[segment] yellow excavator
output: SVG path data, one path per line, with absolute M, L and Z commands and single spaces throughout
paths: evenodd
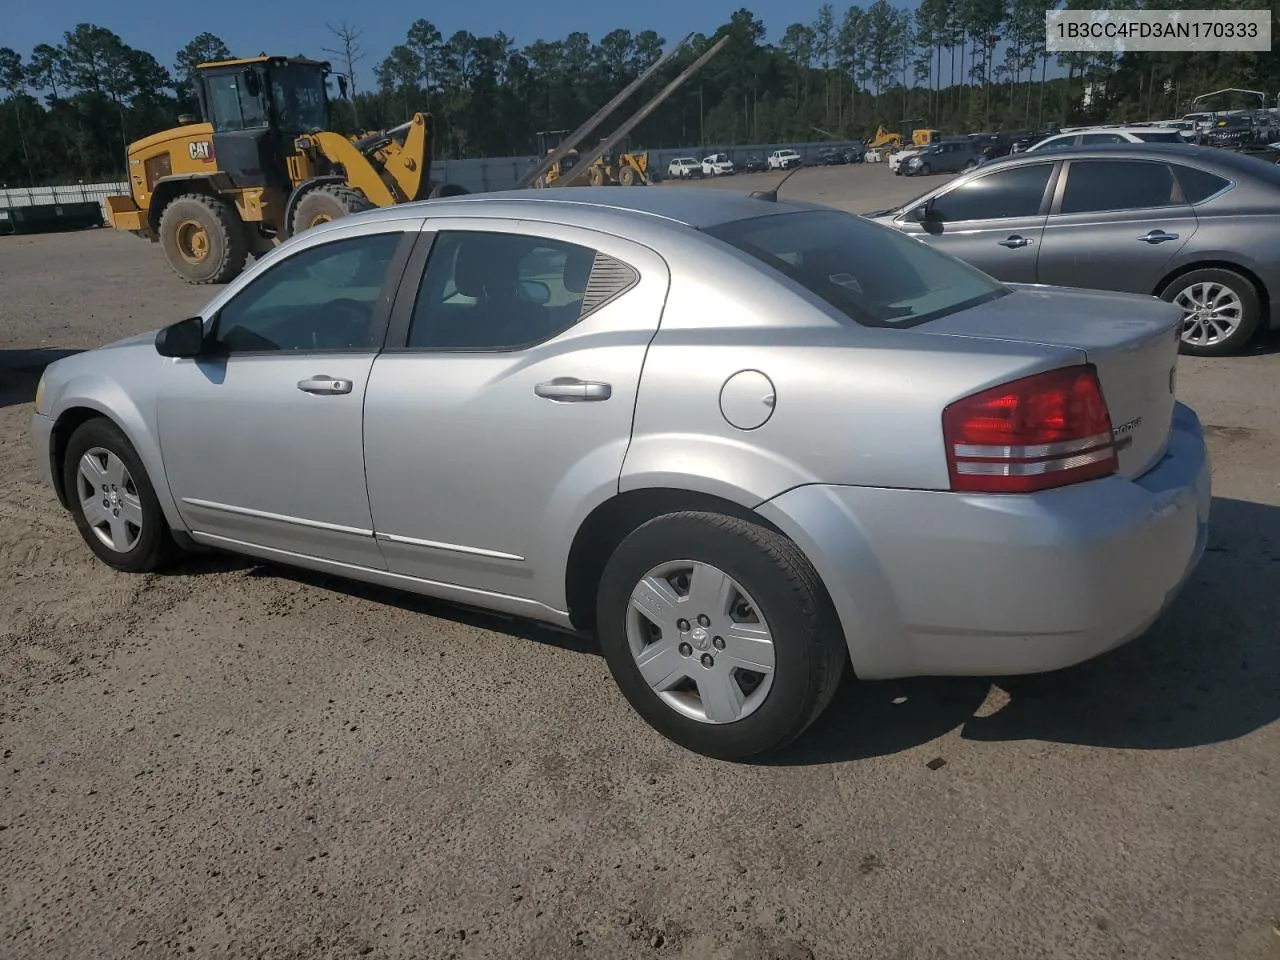
M 181 117 L 179 126 L 141 139 L 127 147 L 129 194 L 106 198 L 112 225 L 159 243 L 173 271 L 191 283 L 223 283 L 240 273 L 250 253 L 260 254 L 300 230 L 358 211 L 421 199 L 468 193 L 463 187 L 430 181 L 433 135 L 431 114 L 417 113 L 401 126 L 353 138 L 328 130 L 328 63 L 305 58 L 264 56 L 203 63 L 196 68 L 197 93 L 204 122 Z M 345 97 L 346 78 L 338 75 L 339 88 Z

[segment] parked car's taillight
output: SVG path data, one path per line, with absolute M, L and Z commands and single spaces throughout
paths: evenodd
M 1027 493 L 1108 476 L 1118 468 L 1110 415 L 1094 365 L 1084 364 L 1026 377 L 956 401 L 943 410 L 943 431 L 953 491 L 993 493 Z

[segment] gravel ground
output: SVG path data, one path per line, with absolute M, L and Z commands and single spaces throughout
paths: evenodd
M 0 958 L 118 957 L 693 958 L 697 959 L 1098 957 L 1261 960 L 1280 957 L 1280 592 L 1280 344 L 1273 338 L 1241 358 L 1183 360 L 1178 389 L 1209 425 L 1217 491 L 1211 546 L 1193 583 L 1148 635 L 1107 657 L 1055 675 L 1006 682 L 939 680 L 846 685 L 829 714 L 792 753 L 767 765 L 728 765 L 687 754 L 657 737 L 629 710 L 589 641 L 375 589 L 233 559 L 201 557 L 168 576 L 126 576 L 94 562 L 50 492 L 38 485 L 25 430 L 38 369 L 51 358 L 176 320 L 197 309 L 209 293 L 173 279 L 154 246 L 103 230 L 0 241 L 0 564 Z M 893 178 L 881 167 L 804 170 L 783 191 L 860 211 L 932 185 Z M 777 179 L 756 174 L 710 184 L 744 191 Z

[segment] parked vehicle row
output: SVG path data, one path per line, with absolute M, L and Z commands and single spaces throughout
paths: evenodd
M 873 219 L 959 257 L 1001 281 L 1073 286 L 1159 296 L 1183 309 L 1182 349 L 1190 354 L 1219 355 L 1237 352 L 1260 327 L 1280 328 L 1280 168 L 1253 157 L 1207 147 L 1167 143 L 1125 143 L 1027 152 L 987 163 L 897 208 L 869 214 Z

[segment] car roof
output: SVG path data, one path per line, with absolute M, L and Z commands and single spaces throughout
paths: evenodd
M 1097 157 L 1102 158 L 1148 159 L 1157 156 L 1168 159 L 1196 160 L 1209 164 L 1224 164 L 1224 150 L 1187 143 L 1161 142 L 1142 142 L 1138 143 L 1117 143 L 1075 146 L 1046 153 L 1030 152 L 1009 155 L 986 163 L 981 169 L 1032 162 L 1051 162 L 1056 159 Z
M 727 222 L 761 216 L 826 208 L 819 205 L 788 200 L 766 201 L 727 190 L 708 188 L 603 186 L 599 187 L 524 189 L 471 194 L 406 203 L 354 214 L 311 228 L 307 232 L 337 228 L 358 218 L 364 222 L 394 220 L 417 216 L 492 216 L 501 218 L 542 217 L 566 224 L 595 228 L 608 224 L 610 228 L 625 236 L 628 223 L 651 226 L 661 223 L 701 229 Z

